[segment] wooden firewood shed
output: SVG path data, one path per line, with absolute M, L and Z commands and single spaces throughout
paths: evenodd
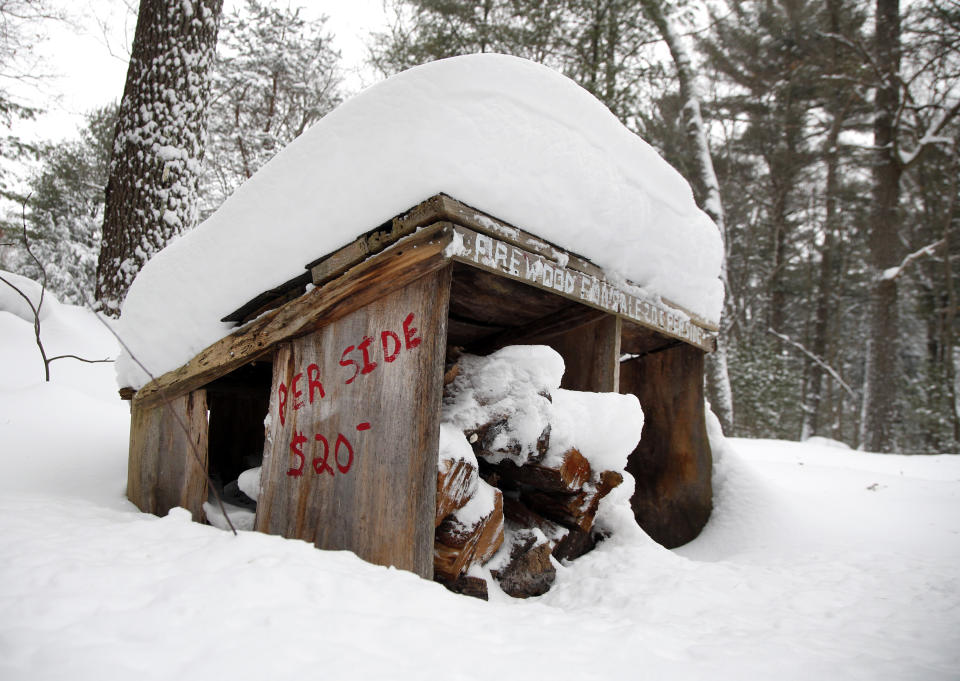
M 205 349 L 184 365 L 153 380 L 138 391 L 120 391 L 133 400 L 127 495 L 141 510 L 164 516 L 174 506 L 185 507 L 202 523 L 209 475 L 222 482 L 263 461 L 255 530 L 307 540 L 324 549 L 349 549 L 365 560 L 432 577 L 439 421 L 446 350 L 453 345 L 481 355 L 512 344 L 546 344 L 565 359 L 564 389 L 635 393 L 646 413 L 643 435 L 626 468 L 637 481 L 632 504 L 638 523 L 657 541 L 672 548 L 697 536 L 711 512 L 711 454 L 705 428 L 703 388 L 704 355 L 715 348 L 715 327 L 668 303 L 637 298 L 591 262 L 445 195 L 437 195 L 332 253 L 306 264 L 306 271 L 225 315 L 238 329 Z M 197 462 L 189 442 L 193 442 L 207 472 Z

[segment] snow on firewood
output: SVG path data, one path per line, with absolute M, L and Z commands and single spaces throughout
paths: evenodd
M 486 357 L 465 354 L 459 359 L 460 372 L 448 387 L 444 402 L 442 419 L 464 432 L 480 455 L 491 464 L 508 459 L 519 465 L 542 458 L 546 452 L 546 442 L 554 416 L 550 394 L 559 388 L 564 369 L 563 359 L 555 351 L 545 346 L 508 346 Z
M 564 390 L 559 388 L 564 370 L 563 358 L 547 345 L 507 346 L 485 358 L 464 353 L 458 361 L 459 372 L 447 388 L 444 400 L 443 421 L 457 427 L 466 434 L 480 456 L 489 463 L 496 464 L 506 461 L 519 466 L 532 462 L 559 475 L 562 469 L 572 476 L 579 459 L 572 459 L 574 450 L 589 463 L 588 469 L 598 472 L 607 470 L 623 472 L 627 458 L 639 442 L 643 425 L 643 414 L 637 396 Z M 521 475 L 535 475 L 536 471 L 526 471 Z
M 628 457 L 640 441 L 644 420 L 642 409 L 636 396 L 631 394 L 580 392 L 560 389 L 552 394 L 555 419 L 552 423 L 550 447 L 544 463 L 548 465 L 562 461 L 571 448 L 576 448 L 590 463 L 594 471 L 624 471 Z
M 502 547 L 490 562 L 491 574 L 499 583 L 502 590 L 509 595 L 518 598 L 523 598 L 542 595 L 550 589 L 556 577 L 556 569 L 551 560 L 551 543 L 541 530 L 535 528 L 509 528 Z
M 573 493 L 553 493 L 533 488 L 525 488 L 520 497 L 522 502 L 540 514 L 565 526 L 585 532 L 591 532 L 602 499 L 623 482 L 623 474 L 613 471 L 604 471 L 593 481 L 584 485 L 582 489 Z
M 478 464 L 473 451 L 463 433 L 450 424 L 440 423 L 440 436 L 436 504 L 435 527 L 451 514 L 464 506 L 475 494 L 478 488 Z
M 445 519 L 436 529 L 434 549 L 434 575 L 449 581 L 455 580 L 473 564 L 481 564 L 487 561 L 498 551 L 504 540 L 503 496 L 499 490 L 480 480 L 476 492 L 466 505 Z
M 517 466 L 508 460 L 496 465 L 494 469 L 499 478 L 507 480 L 514 484 L 519 484 L 556 492 L 570 492 L 579 490 L 592 478 L 592 472 L 590 464 L 577 449 L 571 448 L 561 456 L 542 463 L 528 463 L 522 466 Z
M 199 227 L 175 240 L 143 266 L 123 303 L 120 331 L 131 351 L 156 375 L 171 371 L 234 329 L 219 320 L 252 298 L 302 273 L 304 264 L 331 252 L 440 191 L 603 266 L 613 280 L 629 279 L 653 299 L 665 299 L 709 321 L 718 321 L 724 296 L 720 275 L 723 248 L 716 227 L 696 205 L 689 184 L 647 144 L 619 122 L 595 97 L 566 77 L 539 64 L 505 55 L 479 54 L 443 60 L 410 69 L 372 87 L 334 110 L 275 156 Z M 126 356 L 118 366 L 119 383 L 139 389 L 149 378 Z
M 447 372 L 452 378 L 445 386 L 437 486 L 435 572 L 437 580 L 456 592 L 485 596 L 486 591 L 461 576 L 481 566 L 509 595 L 524 597 L 543 594 L 551 585 L 556 571 L 550 559 L 571 560 L 591 550 L 597 542 L 596 520 L 603 500 L 624 481 L 626 461 L 639 440 L 644 418 L 636 396 L 560 390 L 565 363 L 557 352 L 546 346 L 507 346 L 486 357 L 459 353 Z M 495 490 L 505 523 L 498 540 L 505 543 L 496 555 L 473 550 L 479 536 L 492 524 L 490 492 Z M 474 495 L 465 502 L 467 484 L 479 473 L 482 478 Z M 616 497 L 616 503 L 629 511 L 629 495 Z M 612 523 L 606 522 L 599 532 L 608 534 Z

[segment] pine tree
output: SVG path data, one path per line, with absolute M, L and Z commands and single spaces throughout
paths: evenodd
M 911 257 L 903 244 L 909 240 L 903 178 L 931 159 L 930 151 L 950 139 L 955 150 L 960 133 L 955 124 L 960 113 L 960 97 L 956 96 L 960 81 L 960 39 L 955 2 L 938 0 L 922 4 L 916 22 L 907 23 L 910 40 L 903 40 L 904 25 L 898 0 L 877 0 L 875 46 L 872 60 L 877 76 L 874 101 L 874 146 L 871 226 L 869 237 L 869 260 L 873 276 L 871 289 L 869 341 L 867 345 L 860 440 L 861 447 L 874 451 L 894 452 L 904 431 L 899 397 L 905 388 L 900 352 L 903 347 L 900 276 Z
M 52 144 L 43 144 L 40 149 L 41 167 L 28 182 L 25 195 L 17 197 L 18 207 L 3 222 L 4 230 L 13 237 L 21 232 L 24 214 L 32 250 L 43 264 L 49 288 L 63 301 L 81 305 L 92 299 L 95 287 L 95 276 L 103 216 L 104 194 L 109 168 L 110 150 L 116 123 L 117 106 L 111 105 L 89 113 L 86 125 L 78 139 Z M 12 265 L 22 274 L 39 281 L 42 277 L 35 262 L 21 249 Z M 21 212 L 20 204 L 27 210 Z
M 281 149 L 341 101 L 339 55 L 331 46 L 332 37 L 325 31 L 326 16 L 310 22 L 300 16 L 300 11 L 269 6 L 257 0 L 247 0 L 244 7 L 223 18 L 212 86 L 209 132 L 203 192 L 204 213 L 213 210 L 238 186 Z
M 141 0 L 127 79 L 118 117 L 108 184 L 101 250 L 97 268 L 97 299 L 108 313 L 117 314 L 128 287 L 144 262 L 176 235 L 194 226 L 197 215 L 197 192 L 205 140 L 205 118 L 209 89 L 209 72 L 214 56 L 222 0 Z
M 13 132 L 16 122 L 34 119 L 40 110 L 11 93 L 10 84 L 36 81 L 40 61 L 33 50 L 42 39 L 42 22 L 61 18 L 48 0 L 3 0 L 0 4 L 0 125 L 4 130 L 0 137 L 0 197 L 18 199 L 12 192 L 15 182 L 7 162 L 23 160 L 37 155 L 38 149 L 35 144 L 25 141 Z
M 638 114 L 636 107 L 647 99 L 641 95 L 646 77 L 653 71 L 659 73 L 659 67 L 651 57 L 650 43 L 654 34 L 637 0 L 560 0 L 548 3 L 531 0 L 394 0 L 395 21 L 389 33 L 375 35 L 371 62 L 386 75 L 429 61 L 464 54 L 487 52 L 503 53 L 538 61 L 565 74 L 593 94 L 625 123 L 633 124 Z

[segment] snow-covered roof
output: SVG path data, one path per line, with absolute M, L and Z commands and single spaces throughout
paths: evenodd
M 119 331 L 130 349 L 157 376 L 184 364 L 198 352 L 235 329 L 220 319 L 247 301 L 303 272 L 304 266 L 435 194 L 444 193 L 594 261 L 612 276 L 624 278 L 712 323 L 719 319 L 723 295 L 720 274 L 722 247 L 717 227 L 696 206 L 688 183 L 645 142 L 624 127 L 599 101 L 568 78 L 541 65 L 514 57 L 486 54 L 442 60 L 408 70 L 370 88 L 338 107 L 273 158 L 202 224 L 174 241 L 150 260 L 136 278 L 123 305 Z M 141 387 L 148 379 L 125 355 L 117 365 L 120 384 Z

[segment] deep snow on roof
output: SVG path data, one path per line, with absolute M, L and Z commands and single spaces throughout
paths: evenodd
M 645 142 L 625 128 L 599 101 L 568 78 L 541 65 L 514 57 L 485 54 L 448 59 L 413 68 L 367 89 L 326 116 L 272 159 L 201 225 L 172 242 L 145 265 L 134 282 L 123 305 L 119 330 L 130 349 L 156 376 L 177 367 L 234 328 L 218 320 L 251 298 L 303 272 L 303 266 L 437 193 L 444 193 L 594 261 L 615 279 L 626 278 L 644 289 L 651 298 L 662 297 L 709 321 L 718 321 L 724 294 L 719 276 L 723 249 L 716 226 L 696 207 L 688 183 Z M 119 383 L 140 388 L 148 379 L 125 355 L 118 364 Z

